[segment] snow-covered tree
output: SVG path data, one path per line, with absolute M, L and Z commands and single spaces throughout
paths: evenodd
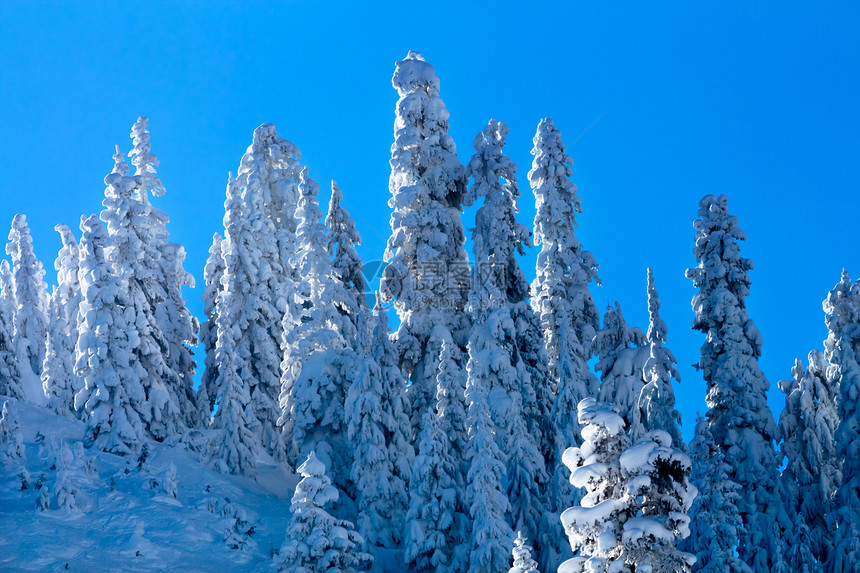
M 825 343 L 825 356 L 833 367 L 830 379 L 838 381 L 839 392 L 837 398 L 839 422 L 835 432 L 836 454 L 842 462 L 842 478 L 835 496 L 835 510 L 829 520 L 835 527 L 833 548 L 828 558 L 827 570 L 834 573 L 856 572 L 860 562 L 860 286 L 852 282 L 847 272 L 843 271 L 841 280 L 824 301 L 825 320 L 829 333 Z
M 402 540 L 409 500 L 407 487 L 414 459 L 409 415 L 411 411 L 405 395 L 405 387 L 394 348 L 389 338 L 388 317 L 378 297 L 373 313 L 374 326 L 370 340 L 359 339 L 359 357 L 353 369 L 352 379 L 345 402 L 348 435 L 354 456 L 351 472 L 359 514 L 357 524 L 359 532 L 370 547 L 376 546 L 396 548 Z
M 508 552 L 513 540 L 513 532 L 505 517 L 510 510 L 510 504 L 504 490 L 503 481 L 506 474 L 506 458 L 496 442 L 496 429 L 491 416 L 488 401 L 488 391 L 491 375 L 489 366 L 510 359 L 499 355 L 498 348 L 494 348 L 482 324 L 473 325 L 473 331 L 469 344 L 468 376 L 465 393 L 468 405 L 467 422 L 469 433 L 466 455 L 469 465 L 467 477 L 466 499 L 471 519 L 469 546 L 469 572 L 503 571 L 509 561 Z M 470 306 L 482 303 L 473 295 Z M 508 362 L 508 370 L 513 371 Z
M 648 356 L 642 370 L 644 386 L 641 391 L 634 417 L 638 419 L 636 426 L 641 426 L 646 433 L 661 430 L 668 433 L 674 446 L 684 450 L 685 446 L 681 435 L 680 426 L 681 420 L 680 413 L 674 409 L 675 401 L 672 380 L 680 383 L 680 374 L 676 367 L 677 361 L 671 351 L 664 346 L 667 336 L 667 326 L 659 314 L 660 302 L 650 267 L 647 272 L 649 320 L 649 327 L 647 335 L 648 347 Z M 630 435 L 635 440 L 642 436 L 635 432 Z
M 24 455 L 24 443 L 18 419 L 17 407 L 12 400 L 4 400 L 0 415 L 0 461 L 6 467 L 20 462 Z
M 514 546 L 512 551 L 513 557 L 513 564 L 508 573 L 538 573 L 538 565 L 532 556 L 532 551 L 527 539 L 523 535 L 522 531 L 519 531 L 517 537 L 514 542 Z
M 695 429 L 695 436 L 689 448 L 692 461 L 692 480 L 698 491 L 691 510 L 692 521 L 691 534 L 683 546 L 698 558 L 692 571 L 706 573 L 724 573 L 729 572 L 752 573 L 752 568 L 736 556 L 736 549 L 744 527 L 737 505 L 740 494 L 740 486 L 730 478 L 731 469 L 721 448 L 716 444 L 706 419 L 699 416 Z
M 162 491 L 167 497 L 177 498 L 178 493 L 177 470 L 175 464 L 171 462 L 168 467 L 162 479 Z
M 13 335 L 14 329 L 13 323 L 14 309 L 14 281 L 7 260 L 0 260 L 0 395 L 22 399 L 26 398 L 21 383 L 21 378 L 17 360 L 17 352 L 15 348 Z
M 449 114 L 439 94 L 439 80 L 433 68 L 417 52 L 410 52 L 404 60 L 397 62 L 392 82 L 400 97 L 397 103 L 389 182 L 392 234 L 388 241 L 385 257 L 387 263 L 381 281 L 381 290 L 384 301 L 393 301 L 400 320 L 397 342 L 403 372 L 408 381 L 413 424 L 419 433 L 425 411 L 432 408 L 439 346 L 428 344 L 433 328 L 439 324 L 448 330 L 461 351 L 465 350 L 468 334 L 468 321 L 464 313 L 469 287 L 468 257 L 463 247 L 465 240 L 460 214 L 466 183 L 465 168 L 456 156 L 456 147 L 448 131 Z
M 780 416 L 776 438 L 782 442 L 781 451 L 788 461 L 781 477 L 781 491 L 786 509 L 795 523 L 793 544 L 802 543 L 822 562 L 826 562 L 828 553 L 833 545 L 833 532 L 825 519 L 834 510 L 833 496 L 841 481 L 840 465 L 835 450 L 834 434 L 839 420 L 836 409 L 836 390 L 827 377 L 828 362 L 820 351 L 814 350 L 808 354 L 808 370 L 804 369 L 802 361 L 798 358 L 792 371 L 793 379 L 780 381 L 779 386 L 785 395 L 785 407 Z M 793 568 L 800 569 L 801 563 L 792 561 L 805 555 L 796 547 L 785 557 Z M 797 528 L 801 524 L 807 531 L 802 538 L 798 536 Z
M 691 463 L 688 457 L 672 445 L 670 436 L 663 430 L 649 432 L 631 447 L 625 433 L 623 419 L 606 405 L 588 397 L 579 404 L 579 415 L 583 428 L 583 446 L 565 451 L 564 462 L 572 471 L 571 482 L 587 490 L 579 506 L 566 510 L 561 516 L 574 550 L 579 550 L 580 555 L 564 563 L 559 571 L 594 573 L 612 571 L 620 573 L 644 571 L 687 572 L 696 557 L 676 549 L 677 542 L 689 535 L 689 518 L 686 514 L 697 492 L 690 482 Z
M 57 476 L 54 491 L 57 501 L 57 509 L 69 512 L 78 509 L 77 504 L 77 499 L 78 491 L 72 482 L 73 467 L 75 463 L 75 458 L 74 453 L 67 444 L 64 444 L 57 454 L 55 465 L 57 469 Z
M 163 389 L 169 396 L 169 401 L 175 404 L 181 418 L 180 426 L 195 427 L 199 419 L 199 411 L 193 386 L 193 378 L 196 366 L 190 346 L 196 346 L 199 325 L 186 306 L 181 290 L 183 286 L 194 287 L 194 277 L 183 268 L 185 252 L 182 246 L 170 241 L 166 226 L 170 219 L 164 212 L 150 205 L 149 193 L 156 197 L 164 196 L 165 188 L 155 172 L 159 162 L 156 156 L 152 154 L 146 117 L 139 117 L 130 134 L 134 146 L 129 156 L 139 183 L 136 197 L 141 205 L 137 218 L 139 222 L 136 231 L 154 252 L 158 252 L 158 258 L 139 261 L 141 267 L 150 267 L 143 275 L 143 290 L 152 308 L 154 327 L 158 330 L 163 341 L 164 369 L 162 373 Z M 155 410 L 153 422 L 158 422 L 159 411 Z M 171 422 L 163 422 L 164 427 L 169 427 Z
M 348 385 L 348 376 L 355 358 L 353 347 L 357 332 L 347 309 L 357 307 L 354 296 L 335 275 L 327 251 L 327 238 L 318 201 L 318 186 L 305 169 L 300 174 L 297 240 L 297 251 L 291 263 L 302 280 L 297 286 L 291 311 L 286 312 L 283 319 L 285 352 L 282 367 L 280 400 L 281 414 L 278 423 L 283 426 L 284 440 L 296 464 L 313 450 L 325 464 L 336 486 L 346 490 L 352 461 L 345 423 L 344 406 Z
M 463 451 L 457 443 L 457 437 L 446 431 L 452 425 L 445 419 L 461 416 L 465 424 L 465 415 L 463 406 L 464 394 L 461 380 L 451 377 L 445 366 L 454 363 L 450 358 L 451 348 L 454 344 L 450 339 L 443 339 L 440 357 L 435 410 L 426 412 L 419 440 L 419 445 L 409 485 L 410 502 L 404 544 L 404 556 L 406 564 L 413 571 L 463 571 L 468 564 L 469 547 L 465 543 L 465 520 L 464 477 L 460 466 Z
M 356 250 L 356 246 L 361 244 L 361 238 L 349 213 L 341 204 L 343 197 L 342 192 L 333 180 L 331 186 L 331 197 L 325 222 L 328 229 L 328 252 L 332 260 L 332 266 L 335 274 L 340 280 L 355 296 L 356 309 L 348 309 L 354 323 L 358 328 L 358 317 L 359 309 L 367 307 L 365 280 L 363 274 L 363 263 Z
M 715 442 L 725 455 L 730 479 L 740 486 L 738 510 L 744 522 L 738 549 L 739 557 L 757 571 L 769 570 L 778 538 L 777 529 L 789 527 L 777 495 L 777 458 L 774 446 L 776 427 L 765 396 L 769 385 L 758 363 L 762 345 L 761 334 L 747 314 L 745 298 L 749 295 L 751 260 L 741 257 L 739 243 L 745 236 L 728 210 L 726 197 L 709 195 L 700 200 L 696 230 L 696 245 L 694 252 L 699 265 L 686 271 L 698 290 L 691 303 L 696 315 L 692 326 L 706 335 L 697 367 L 702 373 L 707 386 L 708 421 Z
M 62 416 L 76 417 L 74 410 L 74 396 L 82 387 L 82 382 L 74 373 L 74 358 L 75 344 L 78 334 L 78 314 L 81 297 L 80 283 L 78 279 L 79 265 L 79 247 L 70 229 L 65 225 L 59 224 L 54 228 L 61 236 L 63 246 L 59 252 L 54 264 L 57 274 L 58 283 L 52 293 L 47 312 L 48 324 L 48 333 L 45 356 L 41 375 L 44 392 L 48 399 L 48 407 Z
M 337 501 L 339 494 L 325 473 L 325 466 L 312 451 L 306 460 L 297 470 L 303 479 L 299 482 L 292 498 L 291 508 L 292 516 L 287 529 L 285 541 L 276 560 L 279 571 L 294 573 L 319 573 L 330 572 L 351 573 L 368 568 L 372 564 L 373 558 L 362 551 L 363 538 L 354 529 L 350 522 L 336 519 L 325 510 L 326 506 Z
M 645 335 L 640 328 L 628 325 L 622 313 L 620 305 L 617 301 L 613 307 L 608 306 L 604 315 L 603 327 L 596 335 L 594 341 L 594 350 L 599 359 L 595 365 L 595 370 L 601 373 L 601 382 L 598 393 L 599 400 L 613 405 L 624 421 L 629 436 L 633 439 L 643 436 L 645 431 L 641 418 L 638 414 L 639 400 L 645 384 L 643 377 L 643 369 L 648 358 L 648 349 Z
M 528 177 L 536 200 L 536 212 L 534 226 L 535 245 L 541 246 L 536 265 L 536 277 L 531 286 L 532 303 L 543 330 L 550 384 L 549 392 L 536 385 L 539 400 L 548 394 L 553 397 L 549 428 L 550 436 L 544 435 L 544 441 L 550 440 L 554 447 L 547 459 L 547 467 L 554 469 L 547 498 L 555 515 L 547 513 L 548 523 L 540 537 L 541 544 L 551 545 L 554 551 L 565 551 L 563 536 L 556 516 L 574 501 L 575 493 L 571 489 L 560 458 L 566 448 L 580 444 L 580 428 L 576 416 L 572 416 L 581 400 L 597 393 L 597 381 L 587 365 L 592 353 L 592 341 L 599 327 L 600 316 L 588 288 L 592 280 L 598 284 L 597 264 L 591 252 L 583 249 L 575 233 L 577 213 L 581 213 L 581 203 L 572 180 L 572 158 L 565 153 L 560 132 L 556 129 L 552 119 L 541 120 L 534 138 L 533 161 Z M 543 569 L 553 569 L 557 564 L 541 558 Z
M 474 179 L 465 199 L 465 205 L 473 205 L 479 200 L 484 200 L 476 215 L 476 225 L 472 232 L 475 262 L 468 310 L 473 324 L 470 337 L 469 379 L 481 379 L 495 431 L 498 448 L 507 454 L 507 467 L 503 482 L 511 508 L 507 518 L 511 527 L 524 529 L 536 536 L 543 511 L 543 491 L 548 480 L 544 458 L 538 444 L 542 429 L 536 419 L 538 414 L 527 409 L 537 400 L 533 384 L 534 356 L 524 356 L 522 350 L 535 341 L 524 340 L 531 333 L 539 333 L 538 323 L 527 302 L 528 284 L 516 258 L 531 243 L 528 230 L 516 221 L 518 190 L 516 177 L 517 165 L 502 153 L 509 128 L 505 124 L 492 120 L 474 139 L 475 153 L 468 164 L 468 174 Z
M 216 455 L 216 465 L 221 471 L 251 475 L 256 473 L 256 455 L 262 447 L 259 429 L 261 424 L 257 416 L 257 404 L 251 402 L 251 391 L 260 368 L 268 373 L 269 369 L 253 360 L 261 351 L 256 338 L 262 337 L 263 357 L 268 358 L 270 340 L 265 326 L 258 323 L 273 318 L 274 310 L 264 297 L 247 295 L 260 287 L 255 270 L 260 263 L 252 226 L 257 221 L 245 214 L 250 205 L 244 200 L 238 183 L 231 175 L 228 180 L 224 222 L 225 234 L 221 247 L 224 264 L 222 290 L 217 294 L 215 324 L 217 331 L 214 363 L 217 367 L 214 380 L 219 405 L 211 424 L 223 432 Z M 261 269 L 263 278 L 272 270 L 265 266 Z M 262 397 L 269 395 L 261 390 Z
M 83 378 L 85 386 L 75 397 L 75 409 L 86 409 L 85 443 L 105 451 L 125 455 L 135 452 L 145 437 L 144 420 L 140 414 L 147 412 L 145 391 L 142 380 L 147 374 L 140 364 L 134 351 L 141 339 L 135 319 L 136 315 L 124 276 L 117 276 L 108 260 L 109 252 L 116 252 L 116 246 L 101 221 L 94 215 L 82 222 L 81 256 L 79 277 L 82 295 L 79 318 L 79 333 L 76 346 L 75 374 Z
M 219 233 L 215 233 L 204 270 L 204 279 L 205 285 L 203 293 L 204 310 L 207 320 L 200 326 L 200 340 L 204 347 L 205 357 L 204 362 L 205 368 L 198 391 L 197 399 L 201 414 L 201 423 L 205 428 L 209 424 L 218 396 L 218 391 L 216 383 L 218 376 L 216 357 L 217 335 L 216 301 L 223 289 L 221 281 L 225 270 L 222 252 L 222 238 Z
M 14 217 L 9 236 L 9 242 L 6 247 L 6 253 L 10 255 L 14 272 L 14 294 L 15 306 L 13 316 L 14 337 L 16 348 L 19 368 L 27 367 L 38 376 L 41 372 L 47 337 L 47 321 L 46 314 L 48 299 L 47 286 L 44 280 L 45 271 L 42 264 L 34 254 L 29 228 L 24 214 L 19 214 Z

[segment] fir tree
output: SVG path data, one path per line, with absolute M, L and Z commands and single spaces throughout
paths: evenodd
M 643 380 L 645 385 L 640 394 L 635 414 L 639 421 L 636 425 L 641 427 L 647 432 L 661 430 L 668 433 L 674 445 L 682 450 L 685 448 L 680 429 L 681 417 L 679 412 L 674 409 L 675 403 L 672 381 L 680 382 L 680 375 L 676 367 L 677 362 L 671 351 L 664 346 L 667 336 L 667 326 L 659 314 L 660 303 L 650 267 L 647 272 L 648 288 L 649 327 L 647 337 L 649 350 L 647 359 L 643 367 Z M 641 437 L 635 433 L 631 435 L 635 439 Z
M 528 544 L 528 540 L 523 535 L 521 530 L 514 542 L 514 546 L 512 551 L 513 557 L 513 565 L 508 573 L 537 573 L 538 569 L 537 563 L 532 557 L 532 552 L 531 548 Z
M 13 335 L 14 329 L 13 324 L 14 302 L 14 282 L 7 260 L 0 260 L 0 395 L 21 399 L 25 398 L 24 391 L 21 385 L 21 378 L 16 355 Z
M 144 418 L 146 397 L 142 380 L 147 374 L 138 361 L 134 351 L 140 341 L 133 304 L 124 277 L 115 275 L 108 258 L 110 252 L 116 252 L 115 244 L 102 223 L 94 215 L 82 222 L 80 277 L 82 297 L 79 319 L 79 333 L 76 346 L 75 374 L 83 378 L 85 386 L 75 397 L 75 409 L 86 408 L 85 443 L 107 452 L 128 455 L 136 451 L 145 437 Z
M 354 531 L 351 522 L 336 519 L 326 511 L 325 506 L 338 501 L 338 492 L 326 475 L 324 464 L 311 452 L 306 461 L 296 470 L 303 478 L 296 487 L 291 506 L 292 517 L 287 529 L 286 539 L 277 559 L 278 570 L 293 573 L 315 573 L 332 572 L 351 573 L 368 568 L 374 559 L 360 550 L 364 539 Z
M 55 227 L 62 239 L 63 247 L 59 252 L 54 265 L 57 272 L 58 285 L 54 289 L 49 303 L 47 316 L 49 329 L 42 371 L 43 388 L 48 400 L 48 407 L 60 415 L 71 417 L 76 417 L 74 410 L 74 396 L 82 387 L 82 381 L 73 373 L 75 342 L 78 336 L 78 314 L 81 297 L 81 291 L 78 277 L 79 269 L 79 247 L 70 229 L 65 225 L 60 224 Z
M 343 200 L 342 192 L 333 180 L 330 188 L 332 192 L 325 223 L 328 228 L 328 252 L 332 260 L 332 267 L 335 274 L 343 284 L 355 297 L 355 308 L 344 309 L 349 312 L 354 323 L 358 328 L 358 317 L 359 310 L 367 306 L 365 281 L 363 274 L 363 263 L 356 250 L 356 246 L 361 244 L 361 238 L 349 213 L 341 204 Z
M 73 451 L 64 443 L 57 455 L 55 465 L 57 469 L 57 477 L 54 490 L 54 493 L 57 499 L 57 509 L 69 512 L 77 510 L 77 499 L 78 491 L 71 480 L 75 458 Z
M 204 310 L 207 320 L 200 326 L 200 340 L 204 347 L 205 355 L 204 363 L 205 367 L 197 397 L 203 427 L 208 426 L 218 397 L 218 391 L 216 383 L 218 376 L 216 357 L 217 337 L 217 327 L 216 302 L 223 289 L 222 284 L 222 278 L 225 272 L 224 259 L 222 255 L 222 236 L 215 232 L 204 271 L 204 279 L 205 285 L 203 293 Z
M 737 506 L 741 488 L 730 477 L 731 469 L 721 448 L 715 442 L 706 418 L 699 417 L 696 424 L 695 436 L 689 447 L 692 460 L 692 479 L 699 492 L 691 508 L 692 522 L 691 534 L 683 547 L 698 558 L 692 571 L 706 573 L 724 573 L 729 572 L 752 573 L 752 568 L 736 556 L 736 549 L 744 527 Z
M 750 280 L 747 271 L 752 270 L 752 261 L 741 256 L 738 242 L 746 238 L 737 225 L 737 218 L 729 214 L 726 197 L 708 195 L 701 200 L 698 213 L 695 254 L 699 265 L 686 271 L 699 291 L 691 301 L 695 314 L 693 328 L 707 335 L 697 367 L 702 373 L 707 385 L 708 421 L 716 443 L 722 450 L 731 469 L 729 477 L 740 486 L 738 510 L 745 524 L 738 548 L 739 556 L 756 571 L 765 571 L 771 566 L 779 528 L 786 528 L 785 517 L 775 493 L 777 486 L 777 459 L 773 444 L 776 428 L 766 400 L 768 384 L 758 364 L 762 343 L 761 334 L 747 315 L 745 300 L 749 293 Z
M 356 501 L 359 511 L 358 530 L 370 546 L 396 548 L 402 540 L 409 500 L 407 486 L 414 458 L 409 417 L 410 409 L 405 394 L 405 385 L 400 373 L 394 348 L 389 339 L 388 318 L 379 298 L 373 312 L 374 328 L 370 340 L 360 341 L 359 356 L 345 401 L 348 435 L 354 454 L 351 475 L 356 491 Z
M 14 217 L 5 252 L 10 255 L 14 271 L 14 296 L 15 306 L 13 314 L 14 337 L 19 368 L 27 367 L 38 376 L 41 372 L 47 337 L 47 323 L 46 314 L 48 298 L 47 286 L 44 280 L 45 272 L 42 265 L 33 252 L 32 241 L 25 215 L 19 214 Z
M 18 419 L 17 407 L 12 400 L 5 400 L 0 411 L 0 461 L 7 468 L 13 464 L 19 464 L 23 458 L 25 452 L 23 438 Z
M 841 280 L 824 301 L 825 319 L 829 332 L 825 345 L 825 355 L 834 368 L 831 378 L 838 379 L 839 392 L 837 398 L 839 422 L 835 432 L 836 454 L 842 462 L 842 478 L 835 496 L 835 511 L 829 519 L 835 528 L 832 551 L 828 557 L 827 570 L 834 573 L 856 572 L 860 560 L 860 286 L 852 282 L 847 272 L 843 271 Z
M 785 408 L 780 416 L 776 438 L 782 442 L 781 451 L 788 461 L 781 477 L 781 490 L 785 507 L 797 527 L 801 524 L 807 531 L 801 539 L 795 526 L 793 543 L 804 543 L 808 548 L 804 551 L 814 553 L 821 562 L 826 562 L 828 553 L 833 544 L 833 533 L 825 518 L 834 510 L 833 495 L 841 480 L 841 472 L 835 450 L 834 433 L 838 423 L 835 389 L 827 378 L 827 361 L 820 351 L 814 350 L 808 354 L 808 370 L 804 369 L 802 362 L 799 358 L 792 370 L 793 378 L 779 382 L 779 387 L 785 394 Z M 796 548 L 786 557 L 793 568 L 800 569 L 801 563 L 792 560 L 802 558 L 803 552 Z
M 356 328 L 345 309 L 356 304 L 354 297 L 334 275 L 326 248 L 327 238 L 318 201 L 318 186 L 305 169 L 300 176 L 297 238 L 298 248 L 292 264 L 302 279 L 295 293 L 293 311 L 284 314 L 284 357 L 282 369 L 280 401 L 281 413 L 278 423 L 283 426 L 284 439 L 296 462 L 314 450 L 326 466 L 335 484 L 342 489 L 348 489 L 348 475 L 352 463 L 344 416 L 344 406 L 347 389 L 347 375 L 355 358 L 352 346 L 356 336 Z
M 393 210 L 391 220 L 392 234 L 388 241 L 385 258 L 388 263 L 382 275 L 381 290 L 384 301 L 393 301 L 400 320 L 397 342 L 403 372 L 408 381 L 413 424 L 419 434 L 425 411 L 431 409 L 438 347 L 427 343 L 435 326 L 439 324 L 448 330 L 461 351 L 465 349 L 468 333 L 468 322 L 463 312 L 469 289 L 469 271 L 460 212 L 466 185 L 465 169 L 456 156 L 456 147 L 448 132 L 448 112 L 439 94 L 439 80 L 433 68 L 417 52 L 410 52 L 405 59 L 397 63 L 392 82 L 400 97 L 397 103 L 389 185 L 392 196 L 389 203 Z

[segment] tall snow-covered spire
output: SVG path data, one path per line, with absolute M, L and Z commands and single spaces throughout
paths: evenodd
M 13 335 L 14 329 L 13 323 L 14 309 L 14 280 L 8 263 L 5 259 L 0 261 L 0 395 L 9 396 L 24 400 L 25 396 L 21 383 Z
M 159 161 L 155 155 L 151 153 L 151 148 L 147 117 L 139 117 L 133 126 L 130 136 L 133 140 L 133 149 L 129 154 L 129 158 L 135 169 L 135 175 L 141 179 L 142 200 L 148 201 L 148 192 L 157 197 L 162 196 L 166 191 L 164 186 L 156 174 Z
M 341 281 L 355 296 L 357 307 L 362 308 L 367 306 L 365 281 L 363 274 L 363 263 L 356 250 L 356 246 L 361 244 L 361 238 L 356 228 L 355 223 L 349 213 L 341 204 L 343 197 L 342 192 L 333 180 L 331 186 L 331 197 L 325 223 L 329 230 L 328 237 L 328 249 L 329 255 L 332 259 L 332 267 Z M 354 320 L 357 324 L 357 316 L 353 316 Z M 357 315 L 358 310 L 353 313 Z
M 706 335 L 697 367 L 702 373 L 707 385 L 708 422 L 716 444 L 721 448 L 731 469 L 729 476 L 742 488 L 737 508 L 744 519 L 744 528 L 738 549 L 739 556 L 756 571 L 770 570 L 777 543 L 776 527 L 788 527 L 776 494 L 778 470 L 777 458 L 773 443 L 776 427 L 767 403 L 768 382 L 758 364 L 762 343 L 761 334 L 747 314 L 745 298 L 749 295 L 751 260 L 741 257 L 739 242 L 746 238 L 728 209 L 726 196 L 707 195 L 699 203 L 694 254 L 699 264 L 686 272 L 698 290 L 691 303 L 695 312 L 693 327 Z
M 456 156 L 456 147 L 448 131 L 449 114 L 439 94 L 439 80 L 432 66 L 415 52 L 410 52 L 405 59 L 397 63 L 392 82 L 400 97 L 397 103 L 394 130 L 395 140 L 391 149 L 391 175 L 389 180 L 392 234 L 388 241 L 385 258 L 388 263 L 382 275 L 381 291 L 385 301 L 393 301 L 400 319 L 397 342 L 404 374 L 409 380 L 414 424 L 419 431 L 422 418 L 432 401 L 438 344 L 427 344 L 434 327 L 439 324 L 448 330 L 462 352 L 466 345 L 468 321 L 463 313 L 469 289 L 468 257 L 463 247 L 465 240 L 460 214 L 466 183 L 465 169 Z

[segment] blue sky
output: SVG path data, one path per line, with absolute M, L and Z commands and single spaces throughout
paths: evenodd
M 683 271 L 693 264 L 693 222 L 700 197 L 724 192 L 748 237 L 741 252 L 755 262 L 749 312 L 765 338 L 762 366 L 772 385 L 771 405 L 777 418 L 783 404 L 775 383 L 788 376 L 795 358 L 820 347 L 825 334 L 821 302 L 844 268 L 859 278 L 860 152 L 860 5 L 853 3 L 742 2 L 698 3 L 445 3 L 261 2 L 5 2 L 0 5 L 0 224 L 9 224 L 16 212 L 28 214 L 37 253 L 54 281 L 52 263 L 60 244 L 52 226 L 62 221 L 76 228 L 80 214 L 98 212 L 115 144 L 130 150 L 129 130 L 139 114 L 149 116 L 153 147 L 168 194 L 155 203 L 169 214 L 171 237 L 187 247 L 187 268 L 197 277 L 198 288 L 186 292 L 192 309 L 201 316 L 202 271 L 213 232 L 220 231 L 227 172 L 235 170 L 256 126 L 267 120 L 299 147 L 324 191 L 330 178 L 338 181 L 365 241 L 360 251 L 367 261 L 380 259 L 389 233 L 388 174 L 396 94 L 389 83 L 396 60 L 417 49 L 436 67 L 461 159 L 468 162 L 473 136 L 493 117 L 511 126 L 507 152 L 520 165 L 521 221 L 531 225 L 535 206 L 526 180 L 534 131 L 541 117 L 552 117 L 565 136 L 583 206 L 577 236 L 596 256 L 604 286 L 592 289 L 600 309 L 618 299 L 629 322 L 647 327 L 645 268 L 653 266 L 669 331 L 668 345 L 679 359 L 684 382 L 676 388 L 686 436 L 690 436 L 696 411 L 704 412 L 704 382 L 692 367 L 704 337 L 690 330 L 693 288 Z M 521 264 L 534 276 L 534 251 Z

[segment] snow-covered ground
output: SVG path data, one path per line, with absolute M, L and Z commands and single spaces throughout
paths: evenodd
M 149 443 L 150 457 L 142 470 L 135 460 L 80 447 L 84 424 L 52 414 L 46 408 L 9 399 L 17 408 L 26 451 L 22 462 L 0 466 L 0 571 L 45 571 L 64 570 L 93 572 L 108 571 L 275 571 L 270 552 L 280 549 L 290 515 L 290 499 L 298 479 L 287 467 L 274 465 L 270 460 L 258 460 L 258 480 L 221 474 L 200 461 L 200 455 L 181 443 Z M 57 453 L 65 443 L 76 454 L 70 470 L 71 482 L 77 490 L 77 510 L 58 510 L 55 489 L 59 474 L 55 464 Z M 171 463 L 176 467 L 177 498 L 164 493 L 163 482 Z M 50 510 L 38 510 L 36 485 L 41 479 L 50 494 Z M 196 447 L 206 442 L 205 432 L 196 431 L 189 436 Z M 22 466 L 30 473 L 26 489 L 21 489 Z M 37 433 L 45 436 L 41 445 Z

